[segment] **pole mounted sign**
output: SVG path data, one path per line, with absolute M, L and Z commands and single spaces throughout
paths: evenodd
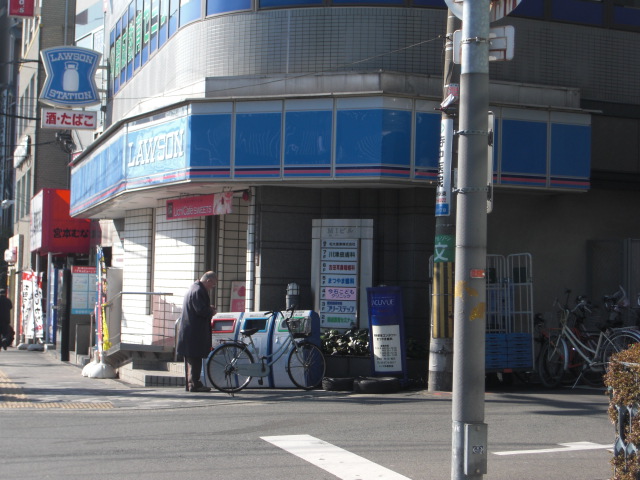
M 67 46 L 62 46 L 42 50 L 41 55 L 46 71 L 47 77 L 39 100 L 52 106 L 67 107 L 78 107 L 99 104 L 100 100 L 95 82 L 95 74 L 101 54 L 95 51 L 79 47 Z

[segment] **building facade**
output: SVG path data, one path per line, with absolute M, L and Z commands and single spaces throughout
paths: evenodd
M 220 281 L 215 294 L 219 311 L 228 311 L 237 285 L 244 286 L 246 311 L 267 310 L 284 306 L 287 284 L 300 284 L 300 307 L 319 309 L 325 326 L 368 326 L 362 303 L 368 286 L 397 285 L 402 288 L 407 336 L 428 344 L 430 316 L 430 259 L 434 253 L 436 186 L 438 179 L 444 43 L 447 10 L 441 0 L 193 0 L 182 4 L 172 0 L 121 0 L 110 3 L 105 19 L 105 52 L 110 67 L 105 131 L 75 158 L 71 167 L 71 216 L 97 220 L 102 227 L 98 241 L 109 253 L 112 268 L 122 273 L 121 292 L 113 344 L 173 345 L 173 331 L 187 286 L 208 269 L 219 271 Z M 510 16 L 496 23 L 516 27 L 514 60 L 490 64 L 490 103 L 494 116 L 493 173 L 494 193 L 488 238 L 488 253 L 506 256 L 525 252 L 533 258 L 534 311 L 547 312 L 566 288 L 598 297 L 623 284 L 631 294 L 640 289 L 638 275 L 640 224 L 633 220 L 640 176 L 638 137 L 640 93 L 638 55 L 633 46 L 640 36 L 640 10 L 609 0 L 594 3 L 580 0 L 525 0 Z M 353 278 L 332 276 L 345 259 L 332 264 L 315 245 L 317 240 L 333 242 L 331 251 L 355 250 L 357 274 Z M 205 202 L 232 202 L 220 215 L 204 206 Z M 330 301 L 345 309 L 344 316 L 326 307 Z M 348 280 L 354 288 L 329 288 Z M 623 67 L 626 75 L 611 75 Z

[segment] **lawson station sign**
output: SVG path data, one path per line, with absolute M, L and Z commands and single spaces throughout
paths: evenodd
M 40 96 L 40 101 L 53 106 L 66 107 L 77 107 L 98 104 L 100 100 L 95 82 L 95 74 L 101 54 L 95 51 L 79 47 L 69 46 L 62 46 L 45 49 L 41 51 L 41 55 L 47 75 L 46 81 Z

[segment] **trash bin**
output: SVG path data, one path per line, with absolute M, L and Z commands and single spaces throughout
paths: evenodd
M 237 340 L 239 335 L 238 331 L 239 331 L 238 327 L 240 324 L 244 313 L 236 312 L 232 312 L 228 313 L 218 313 L 213 317 L 211 322 L 212 330 L 212 343 L 213 349 L 221 343 L 227 340 Z
M 228 340 L 236 340 L 238 337 L 239 326 L 243 315 L 241 312 L 231 312 L 227 313 L 218 313 L 212 317 L 211 323 L 212 337 L 212 348 L 214 349 L 221 343 Z M 209 384 L 206 372 L 206 359 L 203 363 L 201 378 L 202 383 L 206 386 L 213 387 L 213 386 Z

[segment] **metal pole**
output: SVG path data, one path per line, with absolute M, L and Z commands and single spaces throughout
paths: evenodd
M 487 136 L 488 90 L 489 82 L 488 49 L 490 0 L 465 0 L 463 4 L 461 74 L 459 133 L 459 162 L 457 196 L 457 209 L 454 317 L 454 354 L 452 420 L 452 479 L 481 479 L 486 470 L 487 462 L 487 427 L 484 423 L 484 406 L 486 291 L 484 273 L 486 268 L 487 182 Z
M 431 330 L 428 387 L 428 391 L 452 391 L 453 349 L 453 292 L 455 245 L 455 220 L 456 210 L 451 191 L 453 168 L 456 162 L 453 145 L 454 113 L 457 109 L 457 100 L 447 100 L 452 93 L 452 86 L 459 87 L 460 68 L 453 63 L 453 34 L 459 22 L 451 10 L 448 10 L 444 66 L 441 132 L 439 185 L 436 195 L 436 211 L 432 285 Z M 445 211 L 440 211 L 443 204 L 447 205 Z

